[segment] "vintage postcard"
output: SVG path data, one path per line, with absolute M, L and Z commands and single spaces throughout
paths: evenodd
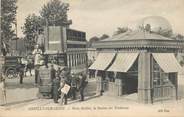
M 1 8 L 0 13 L 1 18 L 0 39 L 0 117 L 46 117 L 52 116 L 59 117 L 63 116 L 78 117 L 139 117 L 184 117 L 184 21 L 184 1 L 182 0 L 0 0 L 0 4 Z

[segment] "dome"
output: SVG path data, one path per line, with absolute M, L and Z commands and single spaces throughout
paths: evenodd
M 144 27 L 149 24 L 150 26 L 150 30 L 153 32 L 163 34 L 161 33 L 165 34 L 168 33 L 172 33 L 172 29 L 171 25 L 168 20 L 160 16 L 148 16 L 150 17 L 146 17 L 141 20 L 141 21 L 138 25 L 139 28 L 144 26 Z

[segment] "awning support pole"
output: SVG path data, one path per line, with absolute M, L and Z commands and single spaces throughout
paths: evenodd
M 152 92 L 151 87 L 151 53 L 145 52 L 141 52 L 139 56 L 138 63 L 138 101 L 142 103 L 152 103 L 151 90 Z

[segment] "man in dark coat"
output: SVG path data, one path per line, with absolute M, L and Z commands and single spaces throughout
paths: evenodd
M 62 67 L 58 67 L 57 71 L 56 69 L 56 75 L 57 73 L 60 77 L 60 81 L 63 76 L 63 69 L 60 68 Z
M 70 83 L 70 74 L 69 76 L 70 72 L 69 69 L 66 67 L 65 67 L 62 72 L 60 76 L 61 76 L 60 89 L 60 90 L 66 85 L 64 84 L 70 85 L 71 81 Z M 69 93 L 68 91 L 68 94 L 66 94 L 62 92 L 61 93 L 61 104 L 67 105 L 67 100 Z
M 56 77 L 56 71 L 53 65 L 51 65 L 50 72 L 50 76 L 52 84 L 53 82 Z M 51 97 L 53 98 L 53 88 L 52 86 L 51 94 L 52 96 Z M 59 77 L 59 76 L 58 75 L 58 77 Z M 60 79 L 59 78 L 59 80 L 60 80 Z
M 74 101 L 76 99 L 77 85 L 77 80 L 75 75 L 73 74 L 75 73 L 71 73 L 71 96 Z
M 58 103 L 59 94 L 60 82 L 59 78 L 60 79 L 58 74 L 54 80 L 53 78 L 53 84 L 52 82 L 53 86 L 53 98 L 55 103 Z
M 20 62 L 21 63 L 17 66 L 18 68 L 18 75 L 20 79 L 20 82 L 19 80 L 20 84 L 23 84 L 24 70 L 25 66 Z
M 20 84 L 23 84 L 24 71 L 24 67 L 20 67 L 22 68 L 19 68 L 19 72 Z
M 84 101 L 84 88 L 86 87 L 87 83 L 86 78 L 87 78 L 85 74 L 81 73 L 83 74 L 80 74 L 79 79 L 80 77 L 80 83 L 79 87 L 80 95 L 80 101 Z
M 53 81 L 56 77 L 56 71 L 53 65 L 51 65 L 51 80 Z

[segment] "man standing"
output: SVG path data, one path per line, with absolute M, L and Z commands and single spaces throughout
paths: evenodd
M 54 79 L 53 80 L 53 95 L 54 103 L 58 103 L 59 93 L 60 84 L 60 80 L 58 79 L 60 79 L 58 74 L 56 74 L 56 78 Z
M 19 63 L 17 66 L 18 71 L 19 83 L 22 84 L 23 82 L 24 73 L 25 67 L 24 63 L 23 58 L 19 58 L 21 59 L 18 59 Z
M 26 72 L 29 71 L 30 76 L 32 76 L 32 72 L 31 72 L 33 65 L 33 60 L 30 54 L 27 56 L 28 65 L 27 63 L 27 68 Z
M 23 84 L 24 71 L 24 66 L 22 64 L 19 69 L 19 72 L 20 84 Z
M 40 50 L 38 45 L 36 45 L 34 50 L 32 54 L 34 55 L 34 61 L 35 75 L 35 84 L 39 83 L 38 82 L 38 78 L 39 72 L 40 62 L 42 58 L 42 53 L 41 48 Z
M 51 81 L 53 83 L 55 78 L 56 78 L 56 71 L 53 64 L 51 65 L 50 72 L 51 74 L 50 74 Z M 52 87 L 52 89 L 51 89 L 52 99 L 54 94 L 53 93 L 54 93 L 54 87 Z M 58 78 L 59 76 L 57 76 Z M 60 80 L 60 78 L 59 79 Z M 58 75 L 58 74 L 57 74 Z
M 68 87 L 70 83 L 69 76 L 70 73 L 68 68 L 66 67 L 65 67 L 62 72 L 61 77 L 62 75 L 60 85 L 60 90 L 62 90 L 63 87 L 64 89 L 65 85 L 68 85 Z M 61 104 L 67 105 L 67 98 L 68 96 L 67 97 L 68 92 L 66 93 L 67 92 L 63 92 L 61 91 Z
M 60 78 L 62 74 L 62 71 L 60 67 L 59 66 L 56 72 L 58 75 L 59 73 Z
M 71 95 L 73 100 L 77 99 L 76 98 L 77 84 L 77 80 L 75 75 L 73 74 L 75 73 L 71 73 Z
M 56 71 L 53 64 L 51 66 L 51 80 L 53 81 L 56 77 Z
M 79 75 L 80 81 L 79 89 L 80 93 L 80 101 L 84 101 L 84 89 L 86 86 L 88 82 L 86 80 L 87 77 L 86 76 L 84 73 L 82 73 Z

